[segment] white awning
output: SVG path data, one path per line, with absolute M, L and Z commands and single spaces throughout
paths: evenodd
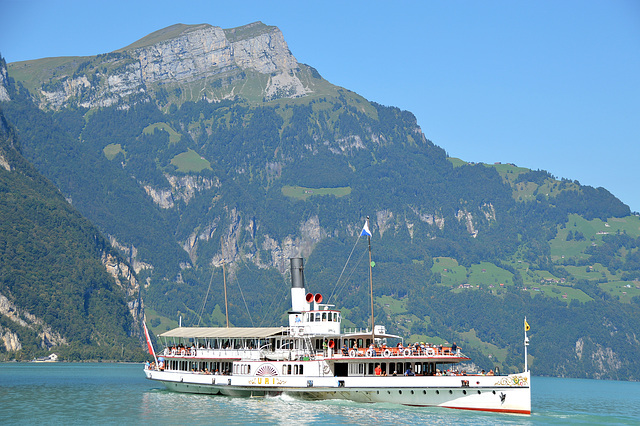
M 163 337 L 188 338 L 265 338 L 281 334 L 286 332 L 286 327 L 234 327 L 227 328 L 215 327 L 180 327 L 163 333 L 158 336 Z

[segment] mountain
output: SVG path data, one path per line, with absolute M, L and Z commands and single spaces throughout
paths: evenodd
M 313 67 L 296 62 L 278 28 L 256 23 L 227 30 L 207 25 L 176 25 L 156 32 L 116 52 L 90 57 L 49 58 L 9 64 L 4 86 L 8 99 L 0 104 L 16 130 L 23 155 L 64 194 L 65 198 L 100 230 L 135 270 L 150 323 L 157 333 L 177 324 L 224 324 L 221 263 L 230 269 L 229 317 L 234 325 L 280 324 L 288 306 L 288 257 L 305 256 L 308 287 L 344 310 L 348 326 L 366 327 L 368 320 L 368 276 L 362 260 L 366 249 L 361 240 L 354 246 L 367 215 L 371 217 L 375 262 L 374 275 L 377 321 L 410 340 L 455 341 L 483 368 L 522 369 L 522 320 L 525 315 L 532 327 L 531 365 L 535 374 L 639 380 L 640 374 L 635 361 L 640 352 L 634 325 L 640 318 L 640 219 L 604 188 L 595 188 L 510 164 L 477 164 L 447 157 L 445 151 L 426 138 L 412 113 L 377 104 L 324 80 Z M 342 270 L 353 249 L 352 265 Z

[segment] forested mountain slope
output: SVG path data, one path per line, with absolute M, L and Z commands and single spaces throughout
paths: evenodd
M 474 164 L 446 157 L 446 152 L 425 137 L 411 112 L 377 104 L 325 81 L 315 69 L 296 61 L 277 28 L 257 23 L 227 31 L 212 26 L 174 26 L 157 32 L 117 52 L 85 58 L 54 58 L 10 64 L 5 86 L 12 99 L 1 104 L 14 125 L 25 157 L 57 186 L 74 207 L 95 224 L 130 261 L 145 284 L 142 295 L 155 331 L 164 331 L 182 317 L 185 324 L 223 324 L 222 261 L 227 262 L 231 273 L 230 316 L 234 325 L 278 325 L 288 307 L 288 257 L 305 256 L 308 286 L 345 310 L 345 317 L 356 326 L 367 326 L 367 274 L 363 259 L 364 243 L 360 240 L 352 257 L 356 267 L 337 281 L 367 215 L 372 221 L 377 322 L 410 339 L 457 342 L 485 369 L 497 364 L 504 371 L 522 369 L 522 318 L 526 315 L 532 327 L 531 364 L 534 374 L 640 379 L 640 371 L 634 362 L 640 349 L 633 323 L 640 319 L 639 218 L 604 188 L 593 188 L 513 165 Z M 210 299 L 202 304 L 210 285 Z
M 15 135 L 0 109 L 0 237 L 0 344 L 0 359 L 14 358 L 29 359 L 55 351 L 61 358 L 69 360 L 90 359 L 141 359 L 139 331 L 141 314 L 138 284 L 119 255 L 95 227 L 69 204 L 52 184 L 44 178 L 21 156 Z

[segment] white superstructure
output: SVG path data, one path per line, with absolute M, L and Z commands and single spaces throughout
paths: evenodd
M 507 375 L 464 375 L 451 373 L 456 363 L 469 360 L 459 349 L 419 344 L 408 346 L 386 346 L 387 339 L 399 337 L 387 333 L 383 326 L 375 326 L 374 331 L 341 332 L 341 312 L 322 302 L 322 295 L 305 293 L 302 258 L 293 258 L 291 262 L 292 284 L 292 309 L 289 313 L 289 324 L 285 327 L 252 328 L 180 327 L 161 334 L 165 347 L 158 356 L 158 364 L 145 367 L 146 378 L 163 382 L 168 389 L 182 392 L 244 396 L 261 396 L 286 394 L 303 399 L 345 399 L 360 402 L 387 402 L 418 406 L 438 406 L 463 409 L 527 414 L 531 412 L 529 372 Z

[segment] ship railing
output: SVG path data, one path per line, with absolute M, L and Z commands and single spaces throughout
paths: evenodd
M 336 356 L 345 357 L 406 357 L 430 357 L 434 356 L 443 357 L 464 357 L 464 356 L 458 347 L 456 351 L 452 351 L 450 347 L 427 347 L 423 348 L 407 347 L 408 348 L 398 347 L 364 348 L 354 347 L 348 350 L 344 349 L 336 351 Z
M 253 348 L 186 348 L 182 349 L 172 348 L 165 348 L 163 352 L 158 355 L 181 357 L 190 357 L 213 358 L 217 357 L 224 358 L 252 358 L 259 359 L 260 350 Z

